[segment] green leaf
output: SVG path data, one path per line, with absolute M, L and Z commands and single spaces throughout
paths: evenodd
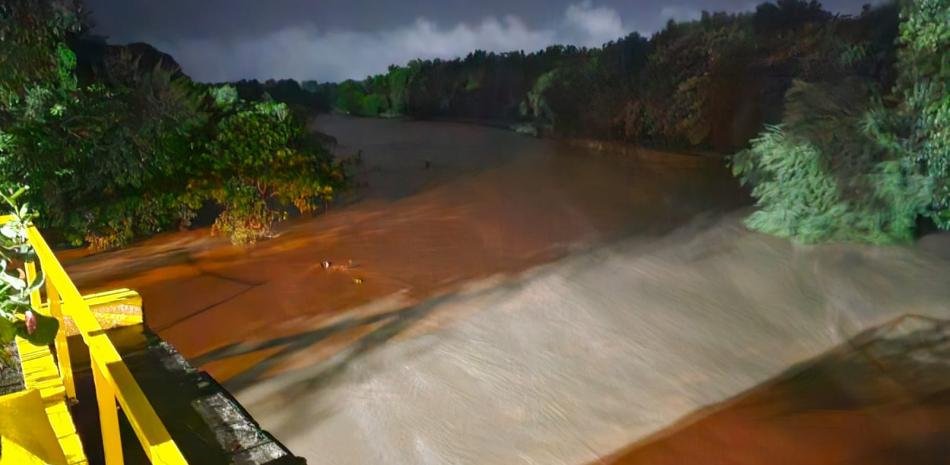
M 28 333 L 24 322 L 18 322 L 16 326 L 17 335 L 22 338 L 27 340 L 36 345 L 49 345 L 53 342 L 59 329 L 59 322 L 54 318 L 34 312 L 37 323 L 36 330 L 31 334 Z
M 0 345 L 8 344 L 13 341 L 14 338 L 17 334 L 17 329 L 15 323 L 5 318 L 0 318 Z
M 19 290 L 23 290 L 26 286 L 26 282 L 19 278 L 6 273 L 0 273 L 0 281 L 1 281 L 9 285 L 14 289 Z
M 29 285 L 25 291 L 28 293 L 30 293 L 41 288 L 45 282 L 45 275 L 42 271 L 42 268 L 36 267 L 36 276 L 32 283 Z
M 17 230 L 12 222 L 8 222 L 0 227 L 0 234 L 7 238 L 11 239 L 15 239 L 18 234 Z

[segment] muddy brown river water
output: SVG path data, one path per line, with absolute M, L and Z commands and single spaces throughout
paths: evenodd
M 319 117 L 313 126 L 338 138 L 340 155 L 362 154 L 354 188 L 324 215 L 293 220 L 280 227 L 279 236 L 250 248 L 237 248 L 200 230 L 156 236 L 119 251 L 89 256 L 65 252 L 68 269 L 84 290 L 122 286 L 138 289 L 144 298 L 148 324 L 189 358 L 224 382 L 266 428 L 313 464 L 496 464 L 675 463 L 759 463 L 747 445 L 762 442 L 755 432 L 768 433 L 774 449 L 815 450 L 794 463 L 853 463 L 830 458 L 804 434 L 761 427 L 765 415 L 749 407 L 730 417 L 731 408 L 772 402 L 786 412 L 807 412 L 840 404 L 797 402 L 800 384 L 756 387 L 798 365 L 849 343 L 859 333 L 910 313 L 941 319 L 950 317 L 950 237 L 934 234 L 909 247 L 875 248 L 837 244 L 809 248 L 746 231 L 740 224 L 749 202 L 719 159 L 643 151 L 636 156 L 619 157 L 494 129 L 459 124 Z M 947 410 L 926 402 L 945 398 L 945 371 L 925 370 L 936 378 L 925 393 L 908 397 L 901 388 L 843 398 L 850 411 L 887 416 L 892 404 L 915 407 L 923 415 Z M 929 433 L 946 439 L 945 417 L 934 413 Z M 938 341 L 927 357 L 950 362 Z M 853 437 L 855 429 L 844 426 L 830 433 Z M 865 369 L 854 383 L 883 374 Z M 829 386 L 829 378 L 815 377 L 813 386 Z M 723 435 L 744 440 L 714 442 Z M 717 454 L 728 446 L 739 455 Z

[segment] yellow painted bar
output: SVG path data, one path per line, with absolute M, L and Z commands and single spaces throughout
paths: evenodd
M 18 337 L 16 342 L 21 362 L 25 384 L 28 389 L 35 389 L 40 394 L 46 415 L 68 465 L 84 465 L 88 463 L 82 444 L 76 430 L 66 402 L 65 391 L 58 369 L 54 362 L 52 354 L 47 346 L 38 346 Z
M 119 425 L 119 421 L 115 395 L 112 385 L 105 379 L 100 369 L 95 363 L 91 363 L 91 369 L 95 384 L 101 431 L 104 449 L 104 460 L 106 465 L 123 465 L 123 455 Z
M 98 307 L 117 305 L 127 305 L 133 307 L 141 308 L 142 302 L 142 297 L 135 291 L 130 289 L 123 288 L 86 295 L 82 296 L 89 307 L 95 312 Z
M 142 298 L 136 291 L 123 288 L 83 296 L 83 299 L 103 328 L 108 329 L 139 324 L 143 323 L 142 308 Z M 72 319 L 67 317 L 65 321 L 65 336 L 72 336 L 80 333 Z M 44 303 L 42 308 L 46 310 L 50 304 Z
M 69 465 L 60 447 L 49 419 L 45 414 L 43 400 L 38 389 L 29 389 L 21 392 L 0 396 L 0 440 L 3 452 L 0 456 L 0 465 Z
M 36 276 L 36 267 L 34 262 L 26 262 L 25 264 L 27 283 L 32 283 Z M 39 309 L 42 304 L 39 289 L 35 289 L 30 295 L 30 300 L 31 306 L 35 309 Z
M 58 320 L 61 329 L 56 333 L 55 344 L 57 363 L 64 387 L 67 399 L 76 400 L 76 393 L 71 361 L 67 341 L 67 333 L 65 330 L 65 323 L 58 291 L 51 281 L 47 281 L 46 285 L 49 314 Z
M 139 386 L 80 293 L 68 276 L 43 237 L 35 227 L 29 227 L 28 237 L 38 256 L 47 280 L 51 281 L 62 297 L 64 314 L 72 318 L 90 352 L 90 358 L 94 373 L 97 369 L 103 386 L 108 385 L 114 390 L 114 395 L 129 421 L 151 462 L 174 465 L 187 463 Z

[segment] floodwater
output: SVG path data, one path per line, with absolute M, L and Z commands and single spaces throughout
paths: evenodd
M 934 465 L 947 463 L 950 451 L 950 366 L 946 363 L 950 346 L 950 323 L 908 315 L 866 332 L 816 359 L 792 368 L 778 378 L 726 402 L 703 410 L 603 461 L 617 465 L 711 465 L 715 464 L 750 465 L 848 464 L 873 465 L 897 464 Z
M 684 420 L 703 408 L 724 402 L 848 341 L 863 331 L 908 313 L 950 319 L 950 237 L 933 234 L 912 247 L 873 248 L 839 244 L 807 247 L 749 232 L 740 225 L 749 201 L 718 159 L 643 151 L 636 156 L 613 157 L 558 142 L 534 139 L 495 129 L 458 124 L 319 117 L 313 125 L 338 139 L 340 155 L 360 154 L 355 189 L 322 216 L 292 220 L 280 228 L 280 236 L 250 248 L 234 247 L 202 230 L 161 235 L 116 252 L 87 256 L 64 254 L 69 270 L 83 289 L 134 287 L 144 296 L 147 323 L 193 362 L 223 381 L 260 422 L 294 451 L 318 464 L 524 464 L 651 463 L 639 451 L 661 432 L 666 442 L 681 437 L 696 450 L 706 450 L 695 436 L 678 436 Z M 796 403 L 788 389 L 775 391 L 786 411 L 808 411 L 810 403 Z M 819 451 L 796 463 L 838 463 Z M 786 448 L 809 436 L 773 434 Z M 688 461 L 678 463 L 755 463 L 755 461 Z

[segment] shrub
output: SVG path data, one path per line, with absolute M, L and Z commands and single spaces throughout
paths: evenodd
M 52 343 L 59 327 L 57 319 L 33 311 L 30 302 L 30 294 L 44 285 L 44 277 L 41 269 L 37 267 L 37 276 L 31 281 L 27 281 L 24 264 L 37 261 L 36 252 L 27 240 L 27 228 L 30 224 L 34 215 L 26 204 L 19 206 L 16 201 L 27 189 L 21 188 L 9 195 L 0 193 L 0 199 L 10 211 L 11 217 L 0 226 L 0 347 L 4 347 L 18 336 L 40 345 Z M 5 358 L 7 354 L 5 350 L 0 350 L 0 358 Z
M 950 229 L 950 0 L 918 0 L 905 2 L 902 11 L 902 22 L 900 28 L 900 47 L 898 55 L 898 80 L 895 91 L 901 102 L 891 119 L 890 134 L 883 137 L 887 140 L 893 142 L 907 163 L 915 164 L 923 173 L 933 180 L 935 190 L 929 215 L 941 229 Z
M 192 140 L 209 119 L 189 82 L 158 69 L 133 82 L 95 83 L 77 90 L 73 99 L 65 105 L 63 116 L 41 120 L 19 118 L 8 129 L 21 142 L 0 169 L 7 183 L 28 183 L 32 188 L 31 200 L 37 207 L 42 225 L 57 230 L 67 242 L 77 245 L 86 242 L 98 247 L 123 244 L 134 236 L 152 233 L 188 221 L 194 211 L 182 207 L 181 196 L 187 188 L 188 162 L 192 153 Z
M 341 167 L 333 163 L 329 154 L 317 144 L 309 140 L 300 122 L 296 120 L 285 104 L 270 102 L 253 103 L 218 97 L 217 103 L 223 110 L 212 137 L 205 147 L 203 161 L 208 173 L 202 182 L 209 196 L 224 207 L 224 211 L 214 224 L 214 232 L 228 235 L 237 243 L 253 243 L 258 239 L 269 235 L 274 222 L 286 216 L 286 208 L 292 206 L 301 212 L 312 211 L 317 201 L 329 199 L 345 180 Z M 228 91 L 214 90 L 215 95 L 231 95 Z
M 916 173 L 868 131 L 865 123 L 872 113 L 872 91 L 863 83 L 849 80 L 836 85 L 796 83 L 789 92 L 786 113 L 782 125 L 769 128 L 752 142 L 752 148 L 733 156 L 733 172 L 745 183 L 752 184 L 757 210 L 745 222 L 752 229 L 808 243 L 832 240 L 891 243 L 912 239 L 917 217 L 924 212 L 931 198 L 931 179 Z
M 341 170 L 318 144 L 308 140 L 302 121 L 293 117 L 286 105 L 269 102 L 250 103 L 240 99 L 234 87 L 209 87 L 191 82 L 169 58 L 149 48 L 93 46 L 100 61 L 83 63 L 83 82 L 76 79 L 77 58 L 65 44 L 69 35 L 81 33 L 80 9 L 70 0 L 48 0 L 33 2 L 0 3 L 0 37 L 6 37 L 0 56 L 4 73 L 0 74 L 0 188 L 28 183 L 32 188 L 26 195 L 38 211 L 37 222 L 58 234 L 53 237 L 74 245 L 87 244 L 96 250 L 123 245 L 137 236 L 189 225 L 197 209 L 209 199 L 223 205 L 225 214 L 216 222 L 215 232 L 227 233 L 240 243 L 267 235 L 273 222 L 283 217 L 290 206 L 304 213 L 331 196 L 344 182 Z M 82 37 L 72 36 L 78 51 L 89 45 Z M 281 87 L 300 88 L 290 80 Z
M 786 95 L 786 112 L 781 127 L 772 128 L 753 141 L 752 148 L 733 157 L 733 172 L 754 187 L 752 193 L 759 209 L 746 220 L 753 229 L 810 242 L 825 240 L 853 240 L 882 243 L 910 240 L 919 216 L 929 216 L 939 228 L 950 229 L 950 52 L 950 0 L 921 0 L 902 3 L 896 83 L 893 93 L 886 95 L 873 85 L 852 78 L 835 84 L 796 84 Z M 861 47 L 852 47 L 839 56 L 849 64 L 868 52 Z

